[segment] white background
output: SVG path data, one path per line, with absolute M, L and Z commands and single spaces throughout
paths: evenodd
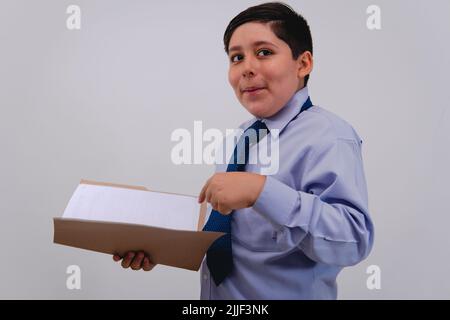
M 148 273 L 124 270 L 108 256 L 53 244 L 52 217 L 61 216 L 72 193 L 82 178 L 101 181 L 147 186 L 156 190 L 196 195 L 215 168 L 207 165 L 173 165 L 169 156 L 174 143 L 170 141 L 170 134 L 179 127 L 193 131 L 194 120 L 202 120 L 204 128 L 235 128 L 250 116 L 238 102 L 227 81 L 228 60 L 223 50 L 222 36 L 230 18 L 259 1 L 85 1 L 33 1 L 1 0 L 0 6 L 0 298 L 77 299 L 197 299 L 199 295 L 199 273 L 161 266 Z M 315 66 L 309 85 L 312 102 L 337 114 L 352 124 L 363 140 L 363 157 L 369 193 L 369 207 L 376 228 L 374 248 L 369 258 L 354 267 L 346 268 L 338 278 L 340 299 L 450 298 L 449 201 L 450 123 L 448 77 L 450 69 L 450 4 L 447 0 L 421 1 L 322 1 L 287 1 L 308 20 L 313 34 Z M 382 29 L 371 31 L 366 28 L 366 9 L 371 3 L 381 7 Z M 73 264 L 79 265 L 82 273 L 82 290 L 66 289 L 66 267 Z M 81 7 L 81 30 L 69 31 L 66 27 L 66 9 L 71 3 Z M 368 290 L 366 268 L 374 264 L 381 268 L 381 290 Z

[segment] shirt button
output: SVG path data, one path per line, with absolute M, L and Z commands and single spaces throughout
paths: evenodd
M 205 281 L 208 280 L 208 276 L 209 275 L 205 274 L 204 273 L 203 278 Z

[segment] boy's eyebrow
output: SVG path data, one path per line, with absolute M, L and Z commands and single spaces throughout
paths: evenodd
M 254 47 L 262 45 L 270 45 L 275 47 L 278 48 L 275 44 L 272 43 L 267 41 L 257 41 L 252 44 Z M 242 47 L 240 46 L 234 46 L 228 49 L 229 52 L 236 51 L 238 51 L 242 49 Z

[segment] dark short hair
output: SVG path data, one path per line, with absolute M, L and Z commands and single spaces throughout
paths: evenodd
M 228 55 L 229 43 L 232 35 L 237 28 L 243 24 L 249 22 L 254 22 L 269 23 L 272 30 L 277 37 L 287 43 L 291 49 L 293 60 L 297 59 L 300 55 L 306 51 L 313 53 L 313 49 L 312 38 L 309 25 L 305 19 L 299 14 L 294 11 L 289 5 L 279 2 L 270 2 L 259 5 L 250 7 L 240 13 L 231 20 L 225 31 L 223 39 L 224 43 L 225 51 Z M 305 87 L 306 85 L 310 75 L 305 75 Z

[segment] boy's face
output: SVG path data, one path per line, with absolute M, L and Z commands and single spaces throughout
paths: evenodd
M 252 114 L 256 117 L 267 118 L 277 113 L 288 102 L 295 92 L 303 87 L 304 76 L 310 72 L 312 67 L 312 57 L 308 51 L 301 55 L 297 60 L 293 60 L 291 50 L 287 43 L 277 37 L 270 28 L 269 24 L 257 22 L 249 22 L 240 26 L 234 31 L 229 44 L 229 81 L 240 103 Z M 305 67 L 304 58 L 305 53 L 310 60 L 310 65 Z

